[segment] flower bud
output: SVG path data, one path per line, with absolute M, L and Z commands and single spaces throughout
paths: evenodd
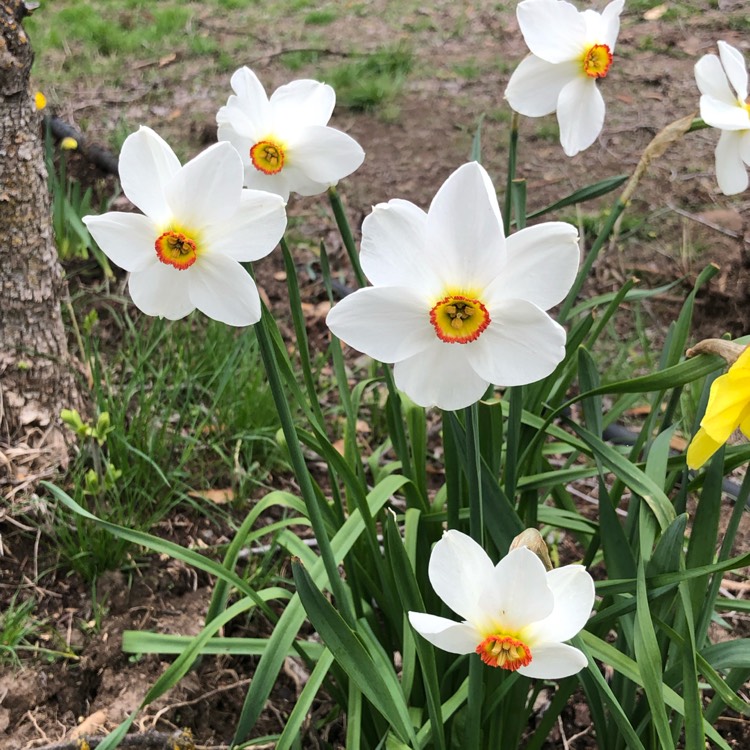
M 537 555 L 544 565 L 547 572 L 553 568 L 546 543 L 538 530 L 534 528 L 527 528 L 514 538 L 510 546 L 509 551 L 513 550 L 520 547 L 525 547 Z

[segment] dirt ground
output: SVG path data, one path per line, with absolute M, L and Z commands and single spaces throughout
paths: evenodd
M 345 16 L 325 27 L 330 50 L 373 49 L 408 38 L 417 60 L 391 115 L 337 109 L 332 124 L 356 137 L 368 154 L 363 167 L 339 186 L 355 226 L 359 226 L 372 205 L 398 196 L 426 207 L 442 181 L 469 156 L 474 130 L 483 114 L 483 161 L 502 193 L 510 113 L 501 96 L 510 73 L 525 52 L 511 3 L 442 1 L 408 11 L 397 31 L 385 0 L 374 0 L 371 13 L 358 20 L 356 29 Z M 0 672 L 0 750 L 30 749 L 115 725 L 134 709 L 166 665 L 155 655 L 132 659 L 120 651 L 120 635 L 128 628 L 190 635 L 198 632 L 210 598 L 210 580 L 171 561 L 156 561 L 129 574 L 114 573 L 98 583 L 98 595 L 106 604 L 101 621 L 84 630 L 79 625 L 97 620 L 90 589 L 74 576 L 53 567 L 52 541 L 23 528 L 12 513 L 0 514 L 0 608 L 19 587 L 42 596 L 42 615 L 76 654 L 75 660 L 35 661 Z M 683 279 L 669 294 L 645 306 L 650 335 L 655 342 L 676 315 L 696 276 L 710 262 L 722 269 L 697 299 L 696 337 L 750 333 L 748 294 L 749 193 L 729 199 L 719 193 L 713 170 L 714 130 L 704 130 L 688 135 L 650 168 L 631 204 L 619 242 L 604 253 L 589 284 L 588 292 L 610 291 L 634 274 L 646 289 Z M 750 43 L 734 22 L 746 14 L 745 2 L 720 0 L 718 4 L 696 1 L 694 14 L 625 12 L 613 67 L 601 87 L 608 107 L 605 128 L 597 144 L 571 160 L 564 156 L 554 131 L 554 117 L 521 121 L 518 176 L 527 179 L 528 205 L 533 210 L 600 178 L 632 172 L 645 145 L 670 121 L 697 112 L 698 94 L 692 73 L 695 62 L 722 38 L 749 55 Z M 83 128 L 92 141 L 106 142 L 117 119 L 150 125 L 169 140 L 178 139 L 193 154 L 214 138 L 214 115 L 229 93 L 228 75 L 196 76 L 189 60 L 176 60 L 159 69 L 144 88 L 140 71 L 134 69 L 129 84 L 114 91 L 105 82 L 86 81 L 64 92 L 66 103 L 57 114 Z M 135 726 L 169 733 L 188 725 L 203 745 L 226 743 L 252 674 L 254 660 L 211 657 L 141 716 Z M 323 238 L 335 261 L 344 257 L 333 221 L 325 203 L 292 198 L 289 209 L 300 239 L 294 246 L 301 266 L 313 259 L 311 249 Z M 290 79 L 316 75 L 313 67 L 293 73 L 281 63 L 277 41 L 253 38 L 252 53 L 237 63 L 253 66 L 269 91 Z M 284 723 L 306 674 L 290 659 L 256 734 L 276 733 Z M 573 701 L 546 747 L 595 748 L 584 703 Z M 155 533 L 173 533 L 182 544 L 198 543 L 208 521 L 179 515 Z M 278 282 L 282 259 L 275 255 L 257 264 L 259 279 L 272 303 L 281 303 L 285 294 Z M 747 721 L 730 717 L 721 729 L 734 748 L 750 745 Z M 342 747 L 341 726 L 334 723 L 327 737 L 310 732 L 309 747 Z M 600 219 L 610 197 L 567 217 L 586 225 Z M 269 624 L 251 619 L 225 635 L 263 635 Z M 323 300 L 322 290 L 312 281 L 306 291 L 311 306 Z M 222 27 L 221 19 L 205 19 L 217 35 L 242 33 Z M 287 36 L 293 40 L 298 19 L 290 18 Z M 320 703 L 312 723 L 332 708 Z M 213 528 L 214 539 L 229 531 Z M 310 325 L 320 332 L 321 317 Z

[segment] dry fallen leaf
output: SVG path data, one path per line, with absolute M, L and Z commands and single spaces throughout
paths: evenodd
M 95 712 L 81 721 L 77 727 L 73 728 L 69 734 L 69 739 L 76 739 L 85 735 L 94 735 L 98 733 L 106 727 L 106 722 L 108 717 L 108 713 L 106 709 L 102 709 Z
M 648 10 L 643 14 L 643 18 L 648 21 L 658 20 L 667 12 L 668 8 L 668 4 L 664 3 L 665 4 L 658 5 Z
M 188 496 L 198 499 L 204 499 L 218 505 L 226 504 L 234 500 L 234 491 L 230 488 L 226 488 L 222 489 L 213 489 L 188 492 Z

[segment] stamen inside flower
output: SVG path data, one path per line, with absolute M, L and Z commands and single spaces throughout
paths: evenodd
M 180 231 L 170 230 L 160 235 L 155 242 L 155 248 L 157 256 L 162 263 L 173 266 L 179 270 L 184 270 L 188 268 L 195 262 L 198 252 L 196 242 L 190 237 Z
M 439 339 L 447 343 L 468 343 L 477 339 L 490 323 L 490 317 L 487 309 L 481 301 L 460 295 L 448 295 L 439 301 L 430 311 L 430 320 Z
M 611 66 L 613 60 L 613 56 L 608 46 L 604 44 L 596 44 L 587 48 L 582 58 L 582 62 L 583 70 L 587 76 L 594 78 L 602 78 L 606 76 Z
M 283 146 L 276 141 L 268 140 L 261 140 L 250 148 L 250 156 L 253 166 L 258 170 L 266 174 L 276 174 L 282 170 L 285 160 L 285 152 Z
M 530 664 L 532 660 L 531 651 L 528 645 L 517 639 L 506 635 L 492 634 L 486 638 L 477 646 L 476 650 L 483 662 L 490 666 L 502 668 L 511 671 L 515 671 Z

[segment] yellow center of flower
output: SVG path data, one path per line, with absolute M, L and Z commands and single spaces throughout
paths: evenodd
M 477 339 L 490 323 L 490 317 L 487 309 L 481 301 L 461 295 L 456 294 L 444 297 L 430 310 L 430 320 L 439 339 L 447 343 L 468 343 Z
M 517 639 L 507 635 L 493 634 L 488 636 L 477 646 L 476 650 L 483 662 L 493 667 L 499 667 L 511 671 L 515 671 L 530 664 L 532 660 L 531 651 L 528 645 Z
M 596 44 L 587 48 L 582 58 L 582 64 L 583 70 L 587 76 L 594 78 L 602 78 L 606 76 L 611 66 L 613 60 L 613 56 L 608 46 L 603 44 Z
M 162 263 L 173 266 L 179 270 L 184 270 L 190 267 L 197 260 L 198 250 L 195 240 L 181 231 L 169 230 L 160 235 L 155 242 L 155 248 L 157 256 Z
M 285 160 L 285 153 L 284 148 L 279 142 L 271 140 L 262 140 L 251 147 L 250 154 L 251 162 L 256 169 L 266 174 L 277 174 L 282 170 Z

